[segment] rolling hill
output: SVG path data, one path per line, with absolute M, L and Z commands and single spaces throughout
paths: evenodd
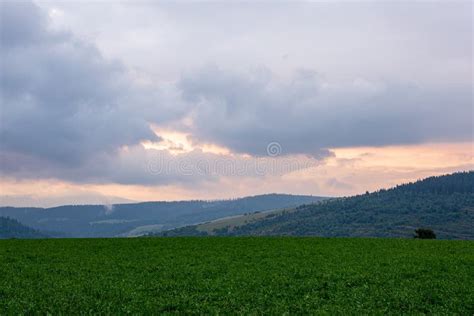
M 431 177 L 420 181 L 397 186 L 393 188 L 351 197 L 332 199 L 309 205 L 304 205 L 277 213 L 270 213 L 263 217 L 242 219 L 235 225 L 235 219 L 219 221 L 219 226 L 210 231 L 205 229 L 204 224 L 180 228 L 160 234 L 166 236 L 199 235 L 235 236 L 256 235 L 322 236 L 327 237 L 412 237 L 414 229 L 421 227 L 432 228 L 441 239 L 474 239 L 474 171 L 435 177 Z
M 294 207 L 301 204 L 314 202 L 325 199 L 321 197 L 311 196 L 276 194 L 269 194 L 229 200 L 202 201 L 150 202 L 112 205 L 108 206 L 100 205 L 71 205 L 48 208 L 28 208 L 0 207 L 0 216 L 6 216 L 17 220 L 35 229 L 54 232 L 64 237 L 102 237 L 137 236 L 149 233 L 213 220 L 224 217 L 238 215 L 258 211 L 262 211 L 285 207 Z

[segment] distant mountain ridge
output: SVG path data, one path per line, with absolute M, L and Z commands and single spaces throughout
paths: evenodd
M 269 235 L 312 236 L 335 237 L 412 237 L 414 229 L 421 227 L 433 228 L 439 238 L 452 239 L 474 239 L 474 171 L 427 178 L 416 182 L 400 185 L 387 190 L 383 189 L 376 192 L 350 197 L 333 199 L 310 205 L 302 205 L 292 210 L 283 212 L 279 214 L 271 214 L 261 219 L 237 226 L 228 225 L 213 231 L 211 235 L 226 236 Z M 207 235 L 197 226 L 189 226 L 161 233 L 161 235 L 175 236 L 190 235 Z
M 21 238 L 44 238 L 48 237 L 48 235 L 26 226 L 17 221 L 17 220 L 6 217 L 0 217 L 0 239 Z
M 276 194 L 268 194 L 228 200 L 206 201 L 201 200 L 168 202 L 149 202 L 109 205 L 71 205 L 48 208 L 28 208 L 0 207 L 0 216 L 7 216 L 15 219 L 26 225 L 38 230 L 56 232 L 63 237 L 101 237 L 134 236 L 202 222 L 251 212 L 269 210 L 277 208 L 292 207 L 303 204 L 316 202 L 325 199 L 322 197 L 298 195 Z

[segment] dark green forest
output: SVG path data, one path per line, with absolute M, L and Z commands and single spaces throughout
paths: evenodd
M 0 239 L 13 238 L 45 238 L 49 236 L 36 230 L 26 226 L 17 221 L 17 220 L 6 217 L 0 217 Z

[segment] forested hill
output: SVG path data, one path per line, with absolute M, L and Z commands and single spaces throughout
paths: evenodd
M 334 199 L 316 204 L 299 206 L 293 211 L 289 211 L 277 216 L 272 214 L 265 218 L 237 227 L 226 227 L 213 232 L 217 235 L 278 235 L 344 237 L 412 237 L 413 233 L 416 228 L 424 227 L 433 229 L 439 238 L 462 239 L 474 239 L 474 171 L 436 177 L 432 177 L 413 183 L 401 185 L 391 189 L 345 198 Z M 194 230 L 187 227 L 181 230 L 188 234 Z M 168 235 L 180 235 L 178 230 Z
M 461 172 L 448 175 L 430 177 L 416 182 L 400 185 L 390 190 L 401 192 L 427 193 L 440 194 L 466 193 L 468 194 L 474 192 L 474 170 L 469 172 Z M 381 190 L 382 193 L 384 190 Z
M 154 232 L 216 219 L 229 216 L 233 216 L 251 212 L 269 210 L 279 208 L 293 207 L 322 200 L 323 197 L 279 194 L 267 194 L 228 200 L 202 201 L 164 201 L 109 205 L 68 205 L 49 208 L 26 208 L 0 207 L 0 216 L 14 218 L 28 226 L 43 231 L 49 231 L 64 237 L 101 237 L 134 236 L 142 235 L 149 232 Z
M 0 239 L 17 238 L 44 238 L 48 236 L 36 230 L 26 226 L 22 224 L 16 220 L 10 218 L 4 217 L 0 217 Z

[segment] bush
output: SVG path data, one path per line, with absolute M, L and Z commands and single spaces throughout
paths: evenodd
M 436 235 L 433 230 L 425 228 L 419 228 L 415 230 L 415 234 L 414 238 L 423 239 L 436 239 Z

